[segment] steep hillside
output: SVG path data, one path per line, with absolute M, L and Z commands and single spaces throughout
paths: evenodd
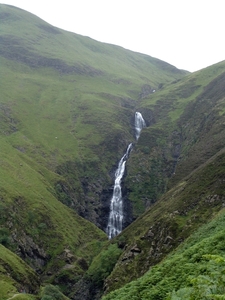
M 128 295 L 141 299 L 148 296 L 152 299 L 164 299 L 168 293 L 188 285 L 187 278 L 177 269 L 172 280 L 168 269 L 187 248 L 192 252 L 188 257 L 196 263 L 191 246 L 198 250 L 202 243 L 196 236 L 166 260 L 166 256 L 197 230 L 206 241 L 207 247 L 201 254 L 221 254 L 221 247 L 212 252 L 212 245 L 222 237 L 223 211 L 217 220 L 218 212 L 224 207 L 225 145 L 224 139 L 225 121 L 225 61 L 193 74 L 189 74 L 155 58 L 111 45 L 100 43 L 91 39 L 53 27 L 35 16 L 12 6 L 0 5 L 1 28 L 0 33 L 0 146 L 0 240 L 1 244 L 0 285 L 6 299 L 20 292 L 23 287 L 33 293 L 22 299 L 33 299 L 32 294 L 36 294 L 38 299 L 56 298 L 61 299 L 100 299 L 104 287 L 106 294 L 144 275 L 140 280 L 126 285 L 124 289 L 109 294 L 105 299 L 127 299 Z M 127 163 L 126 174 L 122 187 L 124 198 L 124 227 L 128 226 L 119 236 L 109 241 L 104 231 L 108 219 L 114 172 L 121 157 L 131 141 L 134 145 Z M 134 135 L 134 111 L 141 111 L 147 125 L 137 142 Z M 167 284 L 158 278 L 168 272 Z M 209 227 L 199 227 L 215 218 Z M 211 226 L 217 228 L 218 224 L 218 230 L 206 231 Z M 199 264 L 199 271 L 193 274 L 197 277 L 202 272 Z M 190 274 L 194 269 L 190 265 Z
M 198 169 L 182 180 L 174 187 L 170 190 L 146 212 L 128 227 L 117 237 L 112 242 L 118 244 L 123 250 L 118 262 L 110 276 L 107 279 L 105 285 L 107 291 L 123 286 L 126 283 L 141 276 L 152 266 L 161 261 L 169 253 L 173 250 L 196 230 L 202 225 L 211 220 L 224 206 L 225 197 L 224 190 L 225 166 L 225 154 L 223 148 L 218 154 L 213 157 Z
M 166 299 L 170 300 L 211 299 L 223 299 L 225 294 L 224 285 L 225 258 L 224 255 L 224 230 L 225 218 L 224 209 L 208 224 L 204 225 L 173 253 L 160 263 L 152 268 L 142 277 L 109 294 L 101 299 L 107 300 L 116 299 L 124 300 L 129 299 L 144 299 L 155 300 Z
M 132 153 L 128 163 L 128 170 L 125 185 L 127 189 L 128 197 L 133 203 L 134 215 L 138 216 L 148 207 L 158 199 L 164 192 L 205 162 L 219 151 L 225 146 L 223 137 L 225 128 L 224 102 L 225 92 L 224 84 L 225 80 L 225 61 L 190 75 L 160 91 L 141 101 L 140 109 L 145 119 L 152 125 L 144 129 L 134 151 Z
M 105 282 L 106 292 L 122 287 L 102 298 L 105 300 L 114 299 L 203 299 L 223 299 L 225 293 L 224 288 L 224 227 L 225 222 L 224 213 L 225 198 L 224 189 L 225 167 L 225 148 L 212 157 L 204 164 L 182 180 L 169 191 L 142 216 L 127 228 L 112 242 L 124 249 L 114 269 Z M 125 282 L 130 282 L 129 284 L 123 286 Z M 130 281 L 135 278 L 139 280 Z
M 44 167 L 60 175 L 55 177 L 54 181 L 57 197 L 64 203 L 76 209 L 78 213 L 103 228 L 105 227 L 105 211 L 101 204 L 108 200 L 108 190 L 112 183 L 112 179 L 109 175 L 126 147 L 128 142 L 133 140 L 133 133 L 131 123 L 134 112 L 139 105 L 139 100 L 171 81 L 181 78 L 187 73 L 157 59 L 144 55 L 136 53 L 111 45 L 99 43 L 93 40 L 55 28 L 36 17 L 22 10 L 9 6 L 1 5 L 1 46 L 0 50 L 1 66 L 1 134 L 5 141 L 15 149 L 33 162 L 37 162 Z
M 89 38 L 55 28 L 33 15 L 15 7 L 0 4 L 1 29 L 0 34 L 0 87 L 1 91 L 0 102 L 0 141 L 1 145 L 0 174 L 0 237 L 1 243 L 22 258 L 33 268 L 42 283 L 47 281 L 59 285 L 64 292 L 68 293 L 75 289 L 72 298 L 76 297 L 76 290 L 90 264 L 107 240 L 105 233 L 101 229 L 105 229 L 109 211 L 109 201 L 111 196 L 114 170 L 128 143 L 134 141 L 133 126 L 133 115 L 140 105 L 140 101 L 172 82 L 184 77 L 187 73 L 155 58 L 132 52 L 116 46 L 100 43 Z M 127 224 L 133 220 L 132 207 L 128 205 Z M 23 283 L 19 281 L 20 285 L 12 283 L 16 294 Z M 86 284 L 84 280 L 80 288 L 85 290 Z M 11 289 L 6 298 L 12 295 Z
M 76 209 L 79 214 L 105 229 L 108 201 L 112 179 L 110 175 L 128 142 L 133 140 L 133 133 L 131 123 L 134 112 L 140 100 L 164 84 L 182 77 L 187 73 L 179 70 L 172 66 L 157 59 L 144 55 L 135 53 L 115 46 L 99 43 L 93 40 L 55 28 L 36 17 L 22 10 L 9 6 L 1 5 L 1 46 L 0 50 L 1 66 L 1 134 L 4 142 L 13 148 L 18 155 L 29 161 L 30 167 L 36 171 L 41 167 L 50 171 L 51 186 L 55 185 L 55 193 L 62 202 Z M 106 211 L 102 204 L 106 205 Z
M 142 101 L 142 106 L 141 110 L 146 120 L 151 121 L 152 125 L 144 129 L 134 151 L 130 155 L 125 183 L 127 196 L 133 203 L 134 212 L 138 216 L 150 206 L 148 210 L 112 241 L 123 251 L 110 276 L 104 281 L 105 293 L 118 288 L 131 281 L 141 276 L 154 265 L 162 261 L 168 253 L 172 251 L 201 226 L 211 220 L 224 206 L 224 178 L 225 174 L 224 153 L 225 142 L 223 137 L 225 120 L 224 107 L 225 91 L 224 87 L 225 79 L 225 61 L 188 76 L 176 83 Z M 158 275 L 158 267 L 150 272 L 153 279 L 149 279 L 148 275 L 139 281 L 126 286 L 123 290 L 111 294 L 105 299 L 134 299 L 147 296 L 151 299 L 165 299 L 167 292 L 189 285 L 187 280 L 182 277 L 177 269 L 173 276 L 173 283 L 170 279 L 165 289 L 161 286 L 168 280 L 161 281 L 153 290 L 152 283 L 155 287 L 155 278 L 160 281 Z M 219 248 L 214 251 L 211 250 L 217 238 L 217 230 L 209 239 L 209 250 L 204 250 L 203 254 L 222 254 Z M 202 272 L 195 272 L 196 277 Z
M 6 248 L 0 244 L 0 294 L 1 300 L 7 299 L 13 296 L 18 293 L 22 293 L 22 291 L 26 291 L 26 293 L 31 293 L 37 294 L 39 287 L 40 283 L 36 274 L 27 264 Z M 31 295 L 26 299 L 35 299 Z

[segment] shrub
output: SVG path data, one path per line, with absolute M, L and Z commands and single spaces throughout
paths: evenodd
M 10 233 L 8 229 L 6 228 L 0 228 L 0 244 L 1 244 L 7 247 L 10 241 Z
M 63 300 L 67 299 L 66 296 L 63 295 L 56 286 L 50 285 L 48 285 L 44 287 L 42 292 L 42 296 L 41 300 Z
M 109 276 L 113 269 L 122 251 L 122 250 L 117 247 L 117 244 L 111 244 L 108 248 L 107 250 L 103 250 L 97 257 L 95 257 L 92 263 L 87 272 L 87 276 L 92 279 L 92 281 L 96 284 L 101 286 L 102 285 L 105 278 Z

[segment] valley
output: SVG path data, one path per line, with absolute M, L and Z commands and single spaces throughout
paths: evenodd
M 224 260 L 225 154 L 225 60 L 219 63 L 194 73 L 181 70 L 156 58 L 127 50 L 121 47 L 103 43 L 54 27 L 35 16 L 16 7 L 0 4 L 0 80 L 0 299 L 60 300 L 139 299 L 202 299 L 206 297 L 224 297 L 223 279 L 217 272 L 224 273 Z M 116 181 L 115 172 L 124 165 L 118 178 L 121 206 L 114 211 L 111 202 Z M 136 113 L 143 117 L 144 122 L 137 133 Z M 211 287 L 212 283 L 217 288 L 205 294 L 203 286 Z M 118 219 L 112 218 L 122 211 L 118 228 L 113 228 Z M 127 150 L 128 145 L 132 145 L 132 150 Z

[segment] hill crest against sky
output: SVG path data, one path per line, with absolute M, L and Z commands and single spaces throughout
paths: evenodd
M 37 15 L 48 22 L 60 28 L 88 36 L 100 41 L 122 46 L 128 49 L 160 58 L 176 66 L 181 69 L 186 69 L 190 71 L 195 71 L 224 60 L 224 44 L 221 38 L 223 35 L 223 2 L 220 0 L 204 2 L 201 0 L 197 2 L 193 0 L 182 4 L 178 0 L 166 1 L 153 1 L 143 0 L 139 3 L 124 0 L 122 3 L 117 0 L 111 3 L 100 0 L 93 1 L 89 0 L 83 1 L 79 3 L 74 3 L 68 0 L 64 1 L 63 5 L 59 2 L 56 3 L 50 0 L 46 4 L 42 1 L 37 2 L 18 0 L 6 0 L 3 2 L 18 6 Z

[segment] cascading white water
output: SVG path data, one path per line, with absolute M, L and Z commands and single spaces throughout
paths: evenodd
M 115 173 L 115 177 L 113 193 L 110 204 L 110 213 L 107 227 L 106 232 L 109 238 L 110 239 L 117 235 L 122 231 L 123 219 L 123 203 L 121 187 L 121 181 L 124 175 L 126 162 L 129 156 L 129 154 L 132 149 L 132 143 L 130 143 L 125 153 L 119 162 L 118 167 Z M 139 137 L 142 129 L 147 126 L 140 112 L 136 112 L 135 115 L 135 133 L 136 139 L 137 141 Z
M 135 130 L 136 140 L 138 140 L 140 136 L 141 131 L 145 126 L 146 128 L 146 124 L 144 119 L 143 118 L 141 113 L 140 112 L 136 112 L 135 115 Z
M 113 193 L 110 206 L 110 213 L 106 232 L 107 232 L 109 239 L 110 239 L 117 235 L 122 231 L 123 217 L 123 204 L 121 188 L 121 181 L 123 177 L 125 169 L 125 165 L 132 147 L 132 142 L 128 147 L 125 154 L 123 156 L 119 162 L 118 167 L 115 173 L 115 177 Z

